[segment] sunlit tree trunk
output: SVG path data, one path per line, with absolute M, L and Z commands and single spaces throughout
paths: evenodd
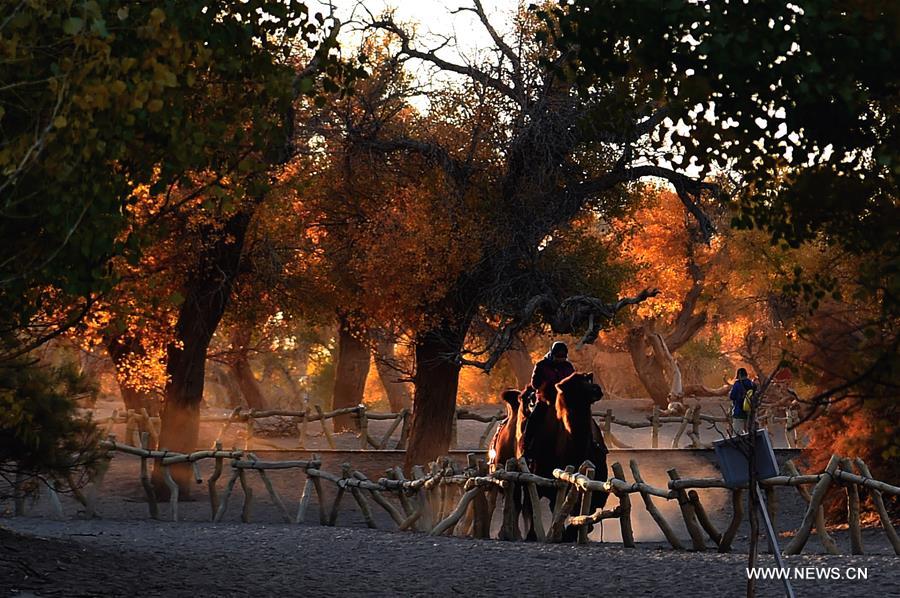
M 375 365 L 389 402 L 391 411 L 396 413 L 405 408 L 410 408 L 412 404 L 412 394 L 409 387 L 409 383 L 398 380 L 403 374 L 389 364 L 395 357 L 395 344 L 381 339 L 377 344 L 375 358 Z
M 225 311 L 240 264 L 244 241 L 251 217 L 249 212 L 241 211 L 229 218 L 222 230 L 210 233 L 209 245 L 200 257 L 197 267 L 188 274 L 184 287 L 184 299 L 175 329 L 176 342 L 168 347 L 167 368 L 168 379 L 165 389 L 165 402 L 161 419 L 160 448 L 182 452 L 189 452 L 197 448 L 199 429 L 199 413 L 203 395 L 206 356 L 210 341 Z M 173 475 L 186 496 L 191 486 L 191 469 L 188 463 L 181 467 L 173 467 Z M 158 488 L 161 471 L 154 472 Z
M 512 343 L 505 355 L 516 378 L 518 389 L 523 389 L 530 384 L 533 367 L 531 357 L 523 340 L 517 334 L 513 338 Z
M 450 449 L 452 424 L 455 414 L 460 365 L 452 358 L 460 353 L 471 319 L 467 317 L 455 325 L 446 322 L 441 326 L 418 335 L 415 350 L 416 363 L 414 409 L 405 464 L 407 471 L 415 464 L 424 464 L 446 454 Z
M 267 408 L 267 403 L 250 365 L 248 348 L 251 338 L 250 328 L 238 327 L 233 332 L 231 341 L 232 347 L 232 355 L 229 366 L 238 384 L 242 395 L 248 406 L 252 409 L 262 410 Z
M 355 337 L 346 316 L 340 315 L 339 320 L 339 334 L 333 398 L 333 409 L 356 406 L 362 402 L 371 359 L 369 346 Z M 335 431 L 347 431 L 356 429 L 353 415 L 342 415 L 333 419 Z

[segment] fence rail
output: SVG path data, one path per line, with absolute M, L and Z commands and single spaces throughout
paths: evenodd
M 305 449 L 309 438 L 308 423 L 319 422 L 322 435 L 331 449 L 337 448 L 333 432 L 325 422 L 341 415 L 351 415 L 356 423 L 356 432 L 361 450 L 405 450 L 411 421 L 411 411 L 404 409 L 397 413 L 369 411 L 364 405 L 324 411 L 317 404 L 311 407 L 307 404 L 303 410 L 245 410 L 237 407 L 228 415 L 207 415 L 199 417 L 201 422 L 222 424 L 215 440 L 220 441 L 231 426 L 245 425 L 245 450 L 249 450 L 251 442 L 255 439 L 254 422 L 265 418 L 278 417 L 292 418 L 297 429 L 298 449 Z M 670 448 L 678 448 L 682 437 L 686 435 L 690 440 L 686 448 L 710 448 L 711 444 L 701 441 L 701 424 L 726 424 L 726 431 L 733 428 L 732 418 L 726 413 L 718 415 L 701 412 L 699 404 L 688 408 L 683 415 L 666 415 L 657 407 L 643 419 L 635 421 L 615 416 L 612 409 L 593 412 L 608 445 L 617 448 L 629 449 L 634 447 L 621 440 L 613 429 L 613 425 L 631 429 L 650 428 L 650 448 L 659 448 L 659 433 L 664 425 L 678 425 Z M 161 422 L 159 416 L 150 416 L 146 409 L 130 410 L 114 410 L 111 416 L 98 420 L 107 435 L 111 433 L 114 425 L 125 424 L 125 441 L 137 445 L 142 432 L 148 432 L 151 446 L 158 446 Z M 495 414 L 484 415 L 459 407 L 452 424 L 450 449 L 471 449 L 477 447 L 460 447 L 458 440 L 458 421 L 475 421 L 487 424 L 479 439 L 477 448 L 482 450 L 486 448 L 495 430 L 505 419 L 505 410 L 498 410 Z M 762 427 L 769 423 L 783 423 L 785 440 L 789 448 L 801 448 L 801 441 L 794 424 L 800 420 L 798 410 L 787 408 L 784 417 L 770 417 L 759 420 Z M 378 438 L 373 437 L 369 427 L 369 420 L 387 420 L 392 422 L 386 431 Z M 391 441 L 399 428 L 400 434 L 395 445 Z
M 339 474 L 325 471 L 317 454 L 306 460 L 276 461 L 259 460 L 251 451 L 221 449 L 220 442 L 212 449 L 185 454 L 149 449 L 149 433 L 143 432 L 140 447 L 121 443 L 111 437 L 101 445 L 109 451 L 107 461 L 85 492 L 73 493 L 92 515 L 109 461 L 118 453 L 140 457 L 140 481 L 146 495 L 150 517 L 160 518 L 159 505 L 148 474 L 150 462 L 156 462 L 171 493 L 169 519 L 179 521 L 179 491 L 170 471 L 175 464 L 191 463 L 197 483 L 203 482 L 198 465 L 201 460 L 214 459 L 214 469 L 208 480 L 211 520 L 218 523 L 224 517 L 237 484 L 243 489 L 242 522 L 250 522 L 255 498 L 247 476 L 257 474 L 285 523 L 304 523 L 314 492 L 317 496 L 319 523 L 336 526 L 341 504 L 349 493 L 369 527 L 376 527 L 372 503 L 385 510 L 398 530 L 414 530 L 436 535 L 490 537 L 491 521 L 502 494 L 503 510 L 499 539 L 520 540 L 522 520 L 540 542 L 560 542 L 567 525 L 578 529 L 578 543 L 587 543 L 589 526 L 606 519 L 618 520 L 624 547 L 634 547 L 632 495 L 639 495 L 645 508 L 674 550 L 686 548 L 652 499 L 676 500 L 690 538 L 690 548 L 699 551 L 708 549 L 707 537 L 720 552 L 729 552 L 743 517 L 743 499 L 746 487 L 731 487 L 718 478 L 682 478 L 674 468 L 667 471 L 669 481 L 664 489 L 645 483 L 636 459 L 628 461 L 633 481 L 629 481 L 620 462 L 613 462 L 609 480 L 595 480 L 593 464 L 554 470 L 552 479 L 530 473 L 524 460 L 509 459 L 503 467 L 490 472 L 484 460 L 470 452 L 465 468 L 448 458 L 412 468 L 412 479 L 406 479 L 398 466 L 390 469 L 379 480 L 371 480 L 345 463 Z M 874 479 L 862 459 L 852 462 L 834 455 L 821 473 L 801 475 L 791 460 L 785 464 L 786 474 L 760 481 L 769 499 L 770 516 L 775 519 L 774 487 L 794 487 L 808 504 L 806 514 L 783 553 L 796 555 L 802 551 L 814 526 L 827 552 L 837 554 L 838 548 L 825 527 L 822 499 L 833 484 L 843 486 L 848 499 L 851 554 L 864 554 L 860 528 L 859 489 L 869 491 L 883 528 L 896 554 L 900 555 L 900 541 L 884 505 L 882 494 L 900 495 L 900 487 Z M 731 492 L 732 516 L 728 527 L 721 532 L 710 519 L 696 490 L 713 488 Z M 302 470 L 306 477 L 294 512 L 290 509 L 272 484 L 268 472 Z M 544 505 L 538 498 L 538 486 L 557 489 L 556 507 L 549 515 L 550 527 L 544 528 Z M 611 509 L 590 510 L 591 496 L 596 491 L 616 496 L 619 504 Z M 217 485 L 228 459 L 231 473 L 220 498 Z M 532 508 L 519 511 L 514 495 L 519 490 Z M 322 488 L 326 482 L 337 489 L 330 507 Z M 63 515 L 55 487 L 51 486 L 51 498 L 59 518 Z

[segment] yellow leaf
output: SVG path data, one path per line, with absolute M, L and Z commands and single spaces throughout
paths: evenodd
M 147 103 L 146 107 L 148 111 L 152 113 L 157 112 L 162 109 L 163 105 L 163 101 L 159 99 L 154 99 Z
M 59 129 L 64 128 L 67 124 L 67 119 L 63 116 L 60 115 L 55 118 L 53 122 L 54 127 Z

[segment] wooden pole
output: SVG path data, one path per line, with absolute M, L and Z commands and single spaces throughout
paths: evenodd
M 313 483 L 316 493 L 318 505 L 319 517 L 320 525 L 324 526 L 328 524 L 328 516 L 324 500 L 324 494 L 320 478 L 318 477 L 313 477 Z M 314 453 L 311 458 L 316 461 L 320 460 L 318 454 Z M 309 475 L 308 471 L 306 475 Z
M 421 531 L 430 531 L 435 524 L 430 505 L 427 492 L 424 488 L 420 487 L 417 493 L 417 500 L 418 504 L 416 510 L 421 511 L 418 521 L 418 526 Z M 421 480 L 426 478 L 424 470 L 419 464 L 412 467 L 412 473 L 413 479 Z
M 314 408 L 318 416 L 322 429 L 324 435 L 328 444 L 331 449 L 335 449 L 336 447 L 333 437 L 330 431 L 327 426 L 326 419 L 323 414 L 321 406 L 317 404 Z
M 238 470 L 238 477 L 242 490 L 244 493 L 244 501 L 242 507 L 241 519 L 243 523 L 249 523 L 251 519 L 253 492 L 246 478 L 246 473 L 244 469 L 240 468 Z
M 345 485 L 337 484 L 337 492 L 328 520 L 328 526 L 335 526 L 338 516 L 340 503 L 346 490 Z M 350 468 L 348 463 L 344 463 L 342 466 L 342 478 L 348 477 Z
M 617 496 L 620 502 L 620 514 L 619 519 L 623 544 L 625 548 L 635 548 L 635 546 L 631 516 L 632 509 L 630 497 L 629 493 L 618 493 Z M 619 462 L 613 462 L 612 469 L 615 477 L 625 481 L 624 469 Z
M 581 493 L 580 510 L 579 514 L 583 516 L 588 515 L 591 511 L 590 505 L 593 492 L 589 488 Z M 577 538 L 576 543 L 580 544 L 584 544 L 588 543 L 588 536 L 591 525 L 583 525 L 578 527 Z M 593 480 L 595 473 L 595 468 L 589 465 L 584 467 L 582 472 L 589 480 Z
M 406 448 L 411 424 L 412 414 L 410 411 L 405 411 L 401 428 L 401 433 L 400 438 L 396 447 L 397 450 L 401 450 Z
M 150 478 L 148 466 L 146 458 L 142 456 L 140 460 L 140 481 L 147 497 L 149 513 L 152 519 L 158 519 L 159 513 L 154 489 Z M 141 432 L 141 446 L 145 449 L 149 449 L 149 432 Z
M 299 426 L 298 448 L 305 449 L 306 445 L 308 421 L 310 416 L 309 401 L 308 396 L 304 396 L 303 403 L 303 410 L 304 414 Z
M 373 490 L 369 490 L 372 499 L 388 513 L 397 525 L 400 525 L 403 521 L 405 517 L 384 497 L 381 491 Z M 353 475 L 356 479 L 368 481 L 368 478 L 362 473 L 354 470 Z
M 301 495 L 294 522 L 298 524 L 305 522 L 305 516 L 311 501 L 311 496 L 314 489 L 314 478 L 307 476 Z
M 860 525 L 860 503 L 859 499 L 858 488 L 855 483 L 844 483 L 847 496 L 848 512 L 848 521 L 851 544 L 851 554 L 856 555 L 860 555 L 864 554 Z M 841 458 L 841 467 L 846 471 L 851 471 L 852 465 L 850 459 L 846 458 Z
M 691 538 L 693 550 L 698 551 L 704 551 L 706 548 L 701 529 L 697 521 L 694 506 L 683 489 L 676 490 L 676 495 L 685 523 L 687 529 Z M 669 477 L 672 481 L 680 479 L 676 468 L 666 470 Z
M 292 523 L 293 521 L 283 501 L 276 491 L 271 482 L 264 469 L 258 469 L 259 476 L 262 480 L 269 495 L 273 502 L 281 513 L 285 523 Z
M 451 431 L 450 450 L 458 448 L 458 430 L 459 412 L 457 409 L 454 413 L 451 424 Z
M 658 448 L 659 444 L 659 430 L 660 424 L 659 419 L 660 409 L 658 405 L 654 405 L 653 410 L 651 421 L 651 448 Z
M 366 498 L 358 488 L 350 487 L 351 494 L 357 503 L 367 525 L 371 529 L 376 529 L 377 526 L 372 515 L 370 506 Z
M 900 556 L 900 540 L 888 514 L 884 504 L 881 492 L 874 489 L 870 489 L 870 494 L 877 511 L 883 528 L 896 554 Z M 858 456 L 855 460 L 856 467 L 862 477 L 868 478 L 872 478 L 871 472 L 866 464 Z
M 218 505 L 219 501 L 216 484 L 222 473 L 223 469 L 223 458 L 218 455 L 215 459 L 214 471 L 207 483 L 211 508 L 211 517 L 214 519 L 218 509 Z M 222 445 L 221 441 L 215 441 L 215 451 L 222 451 Z
M 518 522 L 519 516 L 518 510 L 515 503 L 515 496 L 516 488 L 515 484 L 509 483 L 503 490 L 504 497 L 503 520 L 499 538 L 501 540 L 516 541 L 521 540 L 521 535 Z M 514 458 L 511 458 L 506 461 L 505 467 L 506 471 L 516 471 L 517 466 Z
M 453 528 L 466 511 L 470 502 L 472 502 L 481 491 L 481 487 L 474 486 L 465 492 L 454 510 L 449 516 L 439 523 L 430 531 L 430 535 L 435 536 L 441 535 L 448 529 Z M 416 514 L 422 513 L 417 511 Z
M 360 448 L 364 450 L 367 448 L 368 434 L 368 419 L 366 413 L 366 408 L 364 404 L 359 404 L 358 407 L 357 418 L 359 430 Z
M 699 496 L 696 490 L 689 490 L 688 497 L 694 508 L 695 513 L 700 524 L 710 538 L 719 547 L 722 540 L 722 535 L 716 528 L 708 516 L 700 501 Z
M 531 529 L 534 530 L 537 541 L 542 542 L 546 542 L 546 534 L 543 523 L 541 506 L 536 484 L 528 481 L 525 485 L 531 509 Z M 518 467 L 521 473 L 530 473 L 524 457 L 518 459 Z
M 178 485 L 174 480 L 171 474 L 171 466 L 167 465 L 162 465 L 164 480 L 170 492 L 170 501 L 172 521 L 178 522 L 179 508 L 179 489 Z
M 383 436 L 377 447 L 379 449 L 385 449 L 392 435 L 398 427 L 403 421 L 407 410 L 405 408 L 400 411 L 387 431 Z
M 820 506 L 817 510 L 815 516 L 815 523 L 816 531 L 820 541 L 825 549 L 829 554 L 838 555 L 839 551 L 836 544 L 827 531 L 824 515 L 824 508 Z M 807 504 L 811 503 L 811 494 L 803 485 L 796 485 L 796 489 Z M 792 477 L 799 477 L 800 473 L 797 469 L 793 461 L 789 460 L 785 464 L 785 468 Z
M 658 526 L 672 547 L 677 550 L 683 550 L 684 547 L 665 518 L 653 503 L 651 496 L 642 490 L 640 493 L 646 509 Z M 630 459 L 630 467 L 636 483 L 643 484 L 644 482 L 636 460 Z
M 825 474 L 816 485 L 813 490 L 809 506 L 804 517 L 803 521 L 792 539 L 783 551 L 785 555 L 792 555 L 800 553 L 808 540 L 811 528 L 816 518 L 816 514 L 834 477 L 834 473 L 839 464 L 839 457 L 833 454 L 824 472 Z
M 693 411 L 694 407 L 689 407 L 683 416 L 679 427 L 673 440 L 671 448 L 679 448 L 678 444 L 680 439 L 682 435 L 685 431 L 689 422 L 690 422 L 693 416 Z
M 730 552 L 733 541 L 739 528 L 744 514 L 743 489 L 737 488 L 732 490 L 731 494 L 732 500 L 732 518 L 728 527 L 722 535 L 719 544 L 719 552 L 723 553 Z
M 240 470 L 235 467 L 231 476 L 228 482 L 220 504 L 213 520 L 216 523 L 220 522 L 226 511 L 229 500 L 239 476 Z
M 580 492 L 574 485 L 569 485 L 564 499 L 558 503 L 547 536 L 547 542 L 556 543 L 561 541 L 565 525 L 566 519 L 574 508 L 578 500 Z
M 401 488 L 398 492 L 398 499 L 407 518 L 416 511 L 405 491 Z M 404 475 L 402 470 L 398 465 L 392 469 L 388 471 L 388 477 L 400 481 L 404 481 Z

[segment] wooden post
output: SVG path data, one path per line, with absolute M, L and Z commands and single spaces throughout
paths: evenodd
M 244 500 L 242 508 L 241 519 L 243 523 L 249 523 L 251 519 L 253 492 L 246 478 L 245 470 L 239 467 L 238 472 L 238 476 L 244 496 Z
M 249 451 L 251 447 L 251 441 L 253 437 L 253 424 L 254 420 L 252 408 L 246 417 L 246 429 L 244 450 Z
M 358 488 L 354 487 L 350 487 L 351 494 L 357 503 L 368 527 L 372 529 L 378 528 L 372 516 L 370 506 L 366 498 Z
M 685 523 L 687 529 L 691 537 L 693 550 L 702 551 L 706 548 L 701 529 L 697 521 L 695 511 L 693 505 L 684 490 L 676 490 L 676 495 Z M 666 470 L 669 477 L 672 481 L 680 479 L 676 468 Z M 687 419 L 682 423 L 686 426 Z
M 405 517 L 383 496 L 382 492 L 375 490 L 370 490 L 369 492 L 372 499 L 388 513 L 398 526 L 403 522 Z M 356 479 L 368 481 L 368 478 L 362 473 L 354 470 L 353 475 Z
M 403 489 L 398 490 L 398 499 L 404 512 L 406 517 L 408 517 L 416 511 L 409 498 Z M 401 481 L 405 479 L 402 469 L 398 466 L 397 466 L 387 472 L 388 473 L 387 477 Z
M 383 436 L 377 447 L 379 449 L 385 449 L 391 437 L 397 428 L 403 421 L 407 410 L 404 407 L 398 414 L 389 428 Z
M 294 522 L 298 524 L 304 522 L 306 513 L 308 509 L 312 493 L 314 490 L 314 478 L 307 475 L 306 481 L 304 485 Z
M 580 491 L 573 485 L 570 484 L 560 489 L 567 491 L 564 499 L 558 502 L 554 513 L 552 522 L 547 535 L 547 542 L 554 543 L 561 541 L 565 525 L 566 519 L 575 507 L 580 494 Z
M 302 449 L 306 449 L 306 444 L 308 421 L 310 416 L 309 401 L 308 396 L 305 396 L 303 400 L 303 408 L 304 414 L 299 426 L 299 432 L 298 447 Z
M 220 522 L 226 511 L 229 500 L 239 476 L 239 470 L 235 467 L 227 485 L 220 504 L 213 520 L 216 523 Z
M 862 555 L 864 552 L 860 527 L 860 504 L 857 484 L 851 482 L 844 482 L 847 497 L 848 511 L 848 520 L 851 544 L 851 554 L 856 555 Z M 850 459 L 846 458 L 841 458 L 841 469 L 852 473 L 852 465 Z
M 223 458 L 218 455 L 215 459 L 214 471 L 207 483 L 211 507 L 211 517 L 214 519 L 218 509 L 218 505 L 219 501 L 216 484 L 222 473 L 223 469 Z M 222 451 L 222 445 L 221 441 L 215 441 L 215 451 Z
M 148 502 L 148 507 L 151 518 L 158 519 L 158 507 L 154 489 L 150 479 L 149 471 L 147 461 L 147 457 L 141 455 L 140 464 L 140 480 Z M 141 447 L 146 450 L 149 450 L 149 432 L 141 432 Z
M 259 476 L 262 480 L 269 495 L 273 502 L 281 513 L 283 519 L 286 523 L 290 523 L 293 521 L 284 503 L 274 488 L 264 469 L 258 469 Z
M 360 448 L 364 450 L 367 448 L 368 428 L 368 419 L 366 413 L 366 406 L 362 403 L 358 405 L 357 418 L 359 430 Z
M 325 509 L 324 494 L 320 478 L 317 476 L 313 476 L 313 483 L 317 496 L 320 525 L 324 526 L 328 524 L 328 515 Z M 312 458 L 313 461 L 320 461 L 320 457 L 317 453 L 313 453 Z
M 900 556 L 900 540 L 888 514 L 884 504 L 881 492 L 875 489 L 869 489 L 869 493 L 874 503 L 884 530 L 896 554 Z M 871 472 L 862 459 L 857 457 L 855 463 L 860 475 L 866 478 L 872 478 Z
M 652 501 L 652 497 L 642 490 L 640 493 L 646 509 L 657 524 L 672 547 L 677 550 L 683 550 L 684 547 L 664 517 Z M 644 482 L 636 460 L 630 459 L 630 467 L 636 483 L 643 484 Z
M 486 539 L 490 537 L 490 531 L 492 515 L 489 511 L 487 499 L 483 487 L 478 487 L 479 491 L 476 495 L 473 503 L 474 515 L 473 530 L 475 538 Z M 479 476 L 487 475 L 487 466 L 484 459 L 477 459 L 477 471 Z
M 744 511 L 743 494 L 743 489 L 737 488 L 732 490 L 731 494 L 732 498 L 732 518 L 728 527 L 722 535 L 719 544 L 719 552 L 723 553 L 730 552 L 732 543 L 740 526 L 743 516 Z
M 503 515 L 503 523 L 500 531 L 499 540 L 517 541 L 521 540 L 521 536 L 518 519 L 519 515 L 515 502 L 515 494 L 516 488 L 515 484 L 511 482 L 503 489 L 504 500 Z M 505 465 L 506 471 L 511 472 L 516 471 L 516 462 L 514 458 L 509 458 Z
M 837 555 L 839 551 L 833 539 L 828 533 L 824 517 L 824 508 L 820 506 L 816 511 L 815 518 L 815 525 L 818 537 L 826 551 L 830 554 Z M 812 498 L 810 493 L 803 485 L 796 485 L 795 488 L 808 505 Z M 789 460 L 784 465 L 790 476 L 800 476 L 800 472 L 797 469 L 793 461 Z
M 692 434 L 692 441 L 691 446 L 694 448 L 703 448 L 700 439 L 700 406 L 698 403 L 694 408 L 692 414 L 691 422 Z
M 412 414 L 409 410 L 404 410 L 400 438 L 396 447 L 397 450 L 401 450 L 406 448 L 410 429 Z
M 822 477 L 813 490 L 809 506 L 804 517 L 803 521 L 791 541 L 783 551 L 785 555 L 790 555 L 799 554 L 802 550 L 808 539 L 813 524 L 816 518 L 816 513 L 822 502 L 832 481 L 835 471 L 839 464 L 839 459 L 837 455 L 832 455 Z
M 591 511 L 590 504 L 591 506 L 592 491 L 589 489 L 581 492 L 581 497 L 579 514 L 583 516 L 588 515 Z M 584 544 L 588 543 L 588 536 L 590 529 L 590 525 L 583 525 L 578 527 L 576 544 Z M 592 481 L 594 478 L 595 468 L 589 465 L 583 468 L 583 475 Z M 607 414 L 611 414 L 610 410 Z
M 323 432 L 328 444 L 331 449 L 335 449 L 336 447 L 335 443 L 330 430 L 328 429 L 324 415 L 321 406 L 317 404 L 314 408 L 318 416 Z
M 170 492 L 170 501 L 172 521 L 177 522 L 179 513 L 179 487 L 172 477 L 171 472 L 171 467 L 168 465 L 162 465 L 164 480 Z
M 528 498 L 531 508 L 531 529 L 534 530 L 537 541 L 542 542 L 546 542 L 546 533 L 544 527 L 542 516 L 541 506 L 536 484 L 533 482 L 528 482 L 526 486 Z M 518 467 L 520 472 L 525 473 L 529 473 L 529 469 L 524 457 L 518 459 Z
M 659 444 L 659 425 L 660 427 L 659 417 L 660 409 L 658 405 L 654 405 L 653 410 L 651 421 L 651 448 L 658 448 Z
M 722 535 L 716 528 L 708 516 L 700 501 L 698 493 L 694 490 L 689 490 L 688 497 L 692 504 L 699 523 L 713 542 L 719 547 L 722 540 Z
M 793 423 L 792 410 L 789 408 L 785 410 L 785 417 L 784 430 L 786 443 L 789 448 L 795 448 L 794 444 L 791 437 L 791 426 Z
M 338 484 L 337 487 L 337 492 L 328 520 L 328 526 L 335 526 L 338 516 L 340 503 L 346 490 L 345 486 Z M 349 464 L 345 462 L 342 466 L 342 478 L 348 477 L 349 473 Z
M 430 535 L 435 536 L 443 534 L 446 530 L 454 527 L 466 511 L 469 505 L 481 491 L 481 487 L 474 486 L 466 490 L 453 512 L 449 516 L 439 523 L 430 531 Z M 417 511 L 419 514 L 421 511 Z
M 683 416 L 681 422 L 672 443 L 671 449 L 679 448 L 678 443 L 682 435 L 685 431 L 689 422 L 690 422 L 693 416 L 693 411 L 694 407 L 689 407 Z
M 632 509 L 629 493 L 624 492 L 616 495 L 620 502 L 620 514 L 619 519 L 623 544 L 625 548 L 635 548 L 631 515 Z M 612 469 L 615 477 L 625 481 L 625 476 L 623 468 L 619 462 L 613 462 Z
M 428 497 L 427 492 L 424 488 L 419 488 L 417 495 L 417 500 L 418 504 L 416 510 L 421 512 L 418 522 L 419 528 L 423 531 L 430 531 L 435 524 Z M 413 479 L 425 479 L 426 477 L 424 470 L 419 464 L 412 467 L 412 473 Z

